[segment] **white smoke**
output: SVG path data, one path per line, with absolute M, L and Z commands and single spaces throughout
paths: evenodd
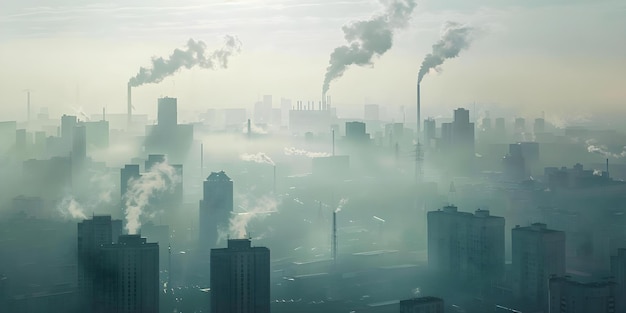
M 254 134 L 268 134 L 268 131 L 262 128 L 251 122 L 250 127 L 250 131 Z M 245 125 L 244 126 L 242 130 L 242 133 L 247 134 L 248 132 L 247 126 L 247 122 L 243 124 Z
M 384 12 L 373 17 L 368 20 L 353 22 L 342 27 L 344 33 L 344 37 L 349 44 L 335 48 L 331 54 L 329 64 L 325 76 L 322 89 L 322 96 L 326 95 L 332 81 L 342 76 L 348 66 L 353 64 L 361 66 L 366 65 L 372 65 L 372 60 L 374 56 L 380 56 L 392 47 L 394 32 L 399 29 L 406 27 L 417 2 L 413 0 L 379 0 L 384 7 Z
M 596 176 L 602 176 L 602 172 L 603 171 L 596 169 L 593 170 L 593 175 Z
M 65 196 L 57 206 L 57 210 L 61 213 L 62 216 L 66 218 L 77 219 L 87 219 L 84 208 L 73 196 Z
M 136 234 L 141 225 L 141 216 L 147 214 L 146 209 L 151 199 L 158 193 L 173 190 L 178 183 L 182 180 L 175 168 L 170 165 L 166 162 L 154 164 L 147 173 L 143 173 L 139 178 L 129 180 L 128 189 L 125 194 L 125 208 L 126 228 L 129 234 Z
M 229 57 L 240 51 L 241 47 L 241 42 L 235 37 L 229 35 L 225 37 L 225 43 L 223 47 L 210 53 L 206 51 L 206 44 L 202 41 L 188 40 L 187 45 L 184 49 L 175 49 L 171 55 L 166 60 L 162 57 L 152 59 L 152 63 L 150 67 L 141 67 L 138 73 L 128 81 L 128 85 L 134 87 L 149 83 L 159 83 L 165 78 L 172 75 L 183 68 L 189 69 L 196 66 L 204 68 L 213 69 L 217 67 L 227 68 Z
M 265 196 L 251 201 L 247 198 L 244 198 L 240 207 L 243 211 L 234 213 L 230 220 L 229 229 L 230 235 L 236 238 L 243 238 L 248 235 L 248 224 L 253 220 L 261 220 L 270 214 L 277 212 L 277 208 L 280 202 L 276 198 L 268 196 Z
M 260 153 L 252 154 L 245 154 L 245 153 L 240 155 L 240 159 L 245 161 L 259 163 L 264 164 L 268 164 L 274 166 L 275 164 L 273 160 L 263 152 L 258 152 Z
M 347 198 L 342 198 L 339 202 L 337 208 L 335 209 L 335 213 L 339 213 L 348 202 L 350 200 Z
M 622 158 L 626 157 L 626 146 L 622 147 L 622 151 L 618 153 L 611 152 L 606 145 L 600 144 L 594 139 L 589 139 L 584 142 L 587 146 L 587 151 L 591 153 L 596 153 L 608 158 Z
M 284 150 L 285 155 L 292 156 L 305 156 L 310 158 L 321 157 L 327 157 L 332 155 L 330 153 L 322 152 L 312 152 L 301 149 L 298 149 L 294 147 L 285 147 Z
M 472 34 L 474 33 L 475 29 L 471 27 L 454 22 L 447 22 L 444 27 L 444 29 L 440 40 L 432 46 L 432 52 L 427 55 L 423 61 L 418 76 L 418 83 L 420 83 L 424 77 L 432 69 L 439 71 L 439 67 L 443 64 L 446 59 L 454 58 L 458 56 L 461 50 L 468 48 L 472 39 Z

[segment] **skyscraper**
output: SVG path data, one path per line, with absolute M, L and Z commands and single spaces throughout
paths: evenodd
M 626 249 L 622 248 L 617 250 L 617 255 L 611 256 L 610 261 L 611 273 L 615 280 L 617 284 L 617 294 L 622 296 L 616 298 L 616 312 L 626 312 L 626 298 L 622 295 L 626 295 Z
M 139 165 L 135 164 L 126 164 L 125 167 L 120 170 L 120 200 L 121 216 L 123 217 L 125 214 L 125 196 L 129 186 L 130 180 L 139 178 L 141 176 L 140 171 Z
M 539 223 L 535 223 L 528 227 L 516 227 L 512 229 L 512 266 L 513 290 L 516 296 L 525 301 L 531 305 L 540 307 L 547 305 L 548 287 L 548 281 L 551 275 L 565 275 L 565 233 L 561 231 L 551 230 L 547 228 L 546 224 Z
M 463 108 L 459 108 L 454 111 L 454 121 L 450 123 L 442 123 L 441 149 L 445 152 L 447 161 L 447 166 L 456 172 L 468 173 L 472 171 L 475 154 L 475 134 L 474 123 L 469 123 L 469 111 Z
M 505 222 L 504 218 L 490 215 L 488 210 L 477 210 L 474 214 L 466 212 L 459 212 L 456 206 L 450 205 L 438 211 L 431 211 L 427 213 L 428 233 L 428 263 L 430 268 L 439 273 L 445 278 L 458 279 L 465 281 L 473 281 L 474 284 L 486 286 L 500 278 L 504 270 L 504 228 Z
M 265 247 L 251 247 L 250 239 L 229 239 L 227 248 L 211 249 L 211 313 L 270 313 L 270 250 Z
M 93 312 L 102 313 L 159 313 L 159 248 L 157 243 L 147 243 L 145 238 L 141 238 L 140 235 L 121 235 L 117 244 L 102 245 L 100 259 L 101 265 L 96 284 L 95 301 L 96 307 Z
M 227 233 L 230 219 L 233 208 L 233 181 L 226 175 L 224 171 L 212 172 L 204 182 L 203 187 L 203 198 L 199 204 L 199 246 L 208 249 L 215 247 L 218 241 L 220 231 Z
M 158 125 L 164 127 L 175 127 L 177 124 L 177 98 L 164 97 L 158 99 Z
M 108 245 L 117 241 L 122 232 L 122 224 L 121 220 L 112 220 L 110 216 L 95 216 L 90 220 L 85 220 L 82 222 L 78 223 L 77 239 L 78 245 L 78 280 L 79 296 L 81 300 L 81 307 L 84 312 L 92 311 L 94 308 L 94 303 L 93 299 L 94 293 L 94 282 L 96 278 L 95 274 L 98 272 L 100 248 L 104 245 Z
M 616 282 L 608 281 L 580 282 L 572 280 L 568 277 L 553 277 L 549 279 L 549 306 L 547 312 L 554 313 L 613 313 L 622 311 L 616 311 L 615 302 L 617 294 L 616 289 Z

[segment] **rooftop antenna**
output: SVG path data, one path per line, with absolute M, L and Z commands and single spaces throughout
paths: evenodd
M 31 89 L 24 89 L 26 90 L 22 90 L 27 93 L 27 122 L 30 122 L 31 118 L 31 106 L 30 99 Z

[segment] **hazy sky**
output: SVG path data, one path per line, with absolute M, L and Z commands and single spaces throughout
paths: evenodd
M 104 105 L 111 112 L 125 112 L 127 80 L 155 56 L 168 56 L 174 48 L 183 46 L 189 38 L 206 41 L 210 51 L 221 46 L 223 35 L 237 35 L 243 44 L 241 54 L 232 58 L 228 69 L 209 70 L 203 69 L 184 70 L 158 84 L 136 87 L 133 96 L 137 112 L 155 114 L 157 96 L 178 96 L 180 110 L 203 110 L 209 107 L 250 107 L 262 94 L 273 94 L 276 106 L 281 96 L 297 100 L 319 100 L 324 75 L 332 49 L 344 43 L 341 26 L 351 21 L 370 17 L 382 8 L 376 0 L 234 0 L 230 1 L 208 0 L 177 1 L 153 0 L 124 1 L 56 0 L 6 0 L 0 2 L 0 113 L 19 112 L 19 119 L 24 119 L 25 88 L 33 89 L 32 100 L 35 110 L 43 106 L 72 112 L 72 107 L 81 106 L 87 113 L 98 113 Z M 604 108 L 622 110 L 626 102 L 626 2 L 622 0 L 425 0 L 419 2 L 408 27 L 397 32 L 393 47 L 370 67 L 352 67 L 329 88 L 335 107 L 358 108 L 366 102 L 389 106 L 390 111 L 400 106 L 414 106 L 416 76 L 421 62 L 439 36 L 445 21 L 468 23 L 482 30 L 472 46 L 458 58 L 445 63 L 441 73 L 431 73 L 422 84 L 423 116 L 446 114 L 452 108 L 471 105 L 499 107 L 537 117 L 543 109 L 549 114 L 563 114 L 571 110 L 576 114 L 589 114 Z

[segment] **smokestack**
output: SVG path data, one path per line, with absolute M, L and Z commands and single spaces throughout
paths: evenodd
M 127 87 L 127 122 L 129 129 L 131 124 L 132 108 L 132 102 L 131 91 L 132 87 L 130 83 L 129 83 Z
M 607 157 L 606 162 L 606 168 L 607 178 L 611 177 L 609 175 L 609 160 Z
M 251 136 L 251 121 L 249 118 L 247 121 L 247 133 L 249 139 Z
M 420 93 L 420 84 L 418 81 L 417 86 L 417 137 L 419 141 L 421 129 L 421 112 Z
M 106 121 L 106 110 L 104 106 L 102 109 L 102 121 Z

